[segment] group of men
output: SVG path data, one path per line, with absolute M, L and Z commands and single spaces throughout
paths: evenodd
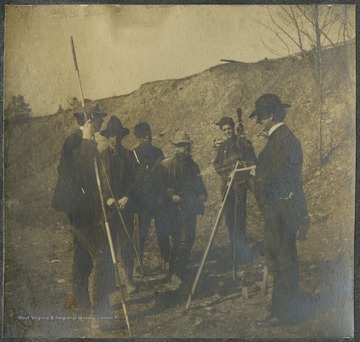
M 73 228 L 74 236 L 73 275 L 73 292 L 78 310 L 84 313 L 90 313 L 92 308 L 94 315 L 110 315 L 109 295 L 115 288 L 115 279 L 108 239 L 103 225 L 104 219 L 101 203 L 103 201 L 115 251 L 119 246 L 125 272 L 125 281 L 127 293 L 136 292 L 133 276 L 136 255 L 141 267 L 150 223 L 154 219 L 159 249 L 165 265 L 168 264 L 167 281 L 183 283 L 186 278 L 191 249 L 195 240 L 196 216 L 204 214 L 207 192 L 198 166 L 191 157 L 192 142 L 188 134 L 179 130 L 172 141 L 175 151 L 174 156 L 165 159 L 162 150 L 152 145 L 151 126 L 145 122 L 138 123 L 133 130 L 140 144 L 131 152 L 122 145 L 122 139 L 130 133 L 114 115 L 109 118 L 106 129 L 100 130 L 106 114 L 97 106 L 89 108 L 87 102 L 83 111 L 74 114 L 79 126 L 78 130 L 66 139 L 61 153 L 58 179 L 55 189 L 53 204 L 54 209 L 66 213 Z M 273 271 L 274 281 L 272 297 L 271 320 L 288 320 L 288 306 L 296 296 L 298 280 L 298 262 L 295 242 L 298 231 L 307 229 L 307 208 L 301 180 L 302 152 L 300 143 L 284 123 L 285 111 L 290 105 L 282 103 L 277 95 L 265 94 L 255 102 L 255 111 L 251 114 L 268 134 L 268 141 L 257 159 L 251 143 L 230 117 L 223 117 L 218 123 L 226 138 L 219 148 L 213 164 L 222 181 L 222 192 L 225 188 L 230 174 L 237 161 L 242 167 L 257 166 L 247 177 L 238 178 L 228 194 L 225 209 L 225 218 L 229 233 L 230 249 L 239 262 L 245 263 L 251 260 L 252 254 L 246 234 L 246 198 L 249 187 L 251 187 L 265 220 L 264 240 L 266 257 Z M 108 147 L 99 154 L 94 137 L 96 131 L 108 139 Z M 138 251 L 133 237 L 135 213 L 138 215 Z M 94 272 L 92 302 L 89 293 L 89 275 Z M 84 112 L 92 119 L 85 118 Z

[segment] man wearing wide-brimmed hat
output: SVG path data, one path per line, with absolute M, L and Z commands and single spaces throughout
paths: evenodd
M 93 264 L 101 265 L 96 256 L 89 253 L 88 244 L 82 237 L 89 232 L 95 232 L 102 229 L 98 225 L 101 215 L 100 210 L 98 193 L 95 178 L 86 179 L 88 174 L 94 167 L 93 157 L 90 161 L 90 169 L 81 169 L 79 166 L 80 161 L 79 156 L 81 146 L 90 144 L 95 149 L 96 154 L 96 143 L 88 140 L 93 133 L 99 131 L 106 113 L 100 110 L 99 106 L 87 102 L 85 108 L 87 114 L 93 120 L 86 122 L 84 111 L 73 113 L 80 128 L 68 137 L 65 141 L 63 145 L 60 157 L 60 163 L 58 167 L 58 179 L 55 188 L 52 205 L 55 210 L 66 213 L 73 228 L 74 235 L 73 242 L 74 246 L 72 276 L 72 283 L 73 297 L 67 299 L 67 306 L 69 309 L 76 308 L 79 314 L 85 315 L 90 313 L 91 307 L 88 285 L 88 279 L 93 267 L 97 274 L 100 268 Z M 100 275 L 94 287 L 101 290 L 102 286 L 101 276 Z M 103 304 L 99 303 L 98 307 Z
M 266 145 L 259 156 L 254 178 L 254 193 L 258 204 L 265 220 L 265 253 L 274 277 L 272 294 L 271 315 L 268 319 L 258 323 L 262 324 L 273 325 L 292 322 L 296 317 L 296 309 L 298 290 L 298 259 L 296 247 L 296 240 L 298 231 L 304 232 L 308 229 L 307 207 L 302 184 L 302 150 L 300 142 L 283 122 L 286 114 L 285 109 L 290 108 L 290 104 L 282 103 L 279 97 L 274 94 L 264 94 L 255 101 L 255 109 L 249 117 L 256 117 L 258 123 L 262 125 L 264 131 L 268 132 L 268 139 Z
M 115 246 L 119 240 L 121 255 L 125 271 L 125 279 L 127 292 L 132 293 L 137 291 L 133 281 L 133 273 L 135 253 L 133 242 L 132 240 L 134 228 L 134 212 L 133 197 L 135 190 L 135 175 L 137 167 L 136 161 L 132 152 L 125 148 L 122 144 L 123 138 L 129 134 L 129 129 L 124 127 L 119 119 L 115 116 L 111 116 L 105 130 L 101 131 L 100 134 L 108 139 L 109 145 L 101 154 L 101 160 L 103 167 L 103 182 L 104 186 L 103 192 L 104 200 L 107 205 L 109 212 L 109 220 Z
M 167 217 L 173 242 L 171 249 L 170 256 L 169 272 L 168 277 L 170 281 L 177 283 L 181 285 L 186 277 L 186 270 L 189 260 L 192 246 L 195 240 L 196 220 L 196 215 L 204 215 L 204 208 L 203 204 L 207 199 L 207 193 L 201 176 L 199 166 L 192 160 L 191 153 L 192 141 L 187 133 L 178 130 L 172 142 L 175 147 L 175 155 L 162 161 L 162 165 L 165 172 L 163 179 L 166 189 L 168 200 L 164 213 Z

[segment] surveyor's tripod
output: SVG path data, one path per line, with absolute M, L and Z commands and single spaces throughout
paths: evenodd
M 213 243 L 223 215 L 226 202 L 227 202 L 230 191 L 233 186 L 237 174 L 242 173 L 248 173 L 256 167 L 254 166 L 246 167 L 242 168 L 241 164 L 238 160 L 230 174 L 222 199 L 220 209 L 217 215 L 215 223 L 211 233 L 209 241 L 202 259 L 198 270 L 190 293 L 186 305 L 187 310 L 191 304 L 192 296 L 194 293 L 201 274 L 202 270 L 207 258 L 210 249 Z M 235 238 L 235 229 L 236 219 L 235 219 L 234 226 L 234 230 L 233 234 Z M 236 263 L 234 251 L 233 250 L 234 265 Z M 235 216 L 236 218 L 236 213 L 237 203 L 235 203 Z M 235 251 L 236 245 L 236 241 L 234 241 L 234 249 Z M 235 274 L 236 266 L 234 266 L 233 273 Z M 237 193 L 234 198 L 237 202 Z

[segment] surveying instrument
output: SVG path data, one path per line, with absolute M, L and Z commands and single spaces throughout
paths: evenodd
M 209 251 L 214 241 L 217 232 L 220 225 L 221 221 L 224 211 L 231 189 L 235 186 L 235 199 L 234 222 L 234 229 L 232 238 L 233 240 L 233 279 L 235 280 L 236 275 L 237 271 L 236 252 L 237 245 L 236 242 L 236 238 L 238 234 L 237 223 L 238 197 L 238 185 L 236 183 L 247 178 L 250 172 L 256 168 L 256 165 L 248 166 L 244 166 L 244 162 L 236 161 L 236 162 L 229 176 L 222 198 L 220 208 L 218 213 L 205 251 L 203 256 L 199 267 L 191 290 L 186 304 L 186 309 L 190 308 L 192 297 L 195 291 L 203 268 L 205 263 L 208 256 Z M 243 129 L 241 117 L 241 109 L 237 109 L 238 122 L 240 132 L 238 133 L 243 133 Z M 241 139 L 240 135 L 238 138 Z

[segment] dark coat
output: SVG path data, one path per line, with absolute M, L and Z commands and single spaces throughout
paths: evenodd
M 102 173 L 103 194 L 105 202 L 105 204 L 108 198 L 113 198 L 117 201 L 125 196 L 129 197 L 129 201 L 125 208 L 131 211 L 135 210 L 134 206 L 133 197 L 136 189 L 135 178 L 135 174 L 137 171 L 137 164 L 133 153 L 121 145 L 113 152 L 110 147 L 106 148 L 101 154 L 101 159 L 103 168 Z
M 286 125 L 282 125 L 273 132 L 268 139 L 267 143 L 263 150 L 258 157 L 254 189 L 254 193 L 261 211 L 265 212 L 266 207 L 271 210 L 277 206 L 280 200 L 288 198 L 291 191 L 293 196 L 290 202 L 292 210 L 288 213 L 296 218 L 299 224 L 306 218 L 308 214 L 302 181 L 302 167 L 303 157 L 301 145 L 298 140 Z
M 160 162 L 164 159 L 164 155 L 162 150 L 150 144 L 141 144 L 134 149 L 137 157 L 138 166 L 135 178 L 135 180 L 137 191 L 137 196 L 139 200 L 143 207 L 154 206 L 158 200 L 161 196 L 161 188 L 158 183 L 160 182 L 159 175 L 159 170 Z
M 190 158 L 183 158 L 180 154 L 175 154 L 175 156 L 163 160 L 161 164 L 166 171 L 163 177 L 163 181 L 166 186 L 166 191 L 170 202 L 173 195 L 179 195 L 182 199 L 181 204 L 184 210 L 190 214 L 195 214 L 199 205 L 198 199 L 201 196 L 207 199 L 207 192 L 201 176 L 199 166 Z
M 73 213 L 75 199 L 74 192 L 74 178 L 73 180 L 75 163 L 74 160 L 74 151 L 80 147 L 82 140 L 82 132 L 79 128 L 78 130 L 70 135 L 65 141 L 62 148 L 60 158 L 60 162 L 57 169 L 58 171 L 58 178 L 55 187 L 54 194 L 52 202 L 52 207 L 57 211 L 64 212 L 68 214 Z
M 74 160 L 74 166 L 72 196 L 74 198 L 72 224 L 78 228 L 87 228 L 92 229 L 92 227 L 100 222 L 102 216 L 102 212 L 98 186 L 96 177 L 94 160 L 97 160 L 98 169 L 100 170 L 101 168 L 96 142 L 83 139 L 79 148 L 75 150 L 73 154 Z

